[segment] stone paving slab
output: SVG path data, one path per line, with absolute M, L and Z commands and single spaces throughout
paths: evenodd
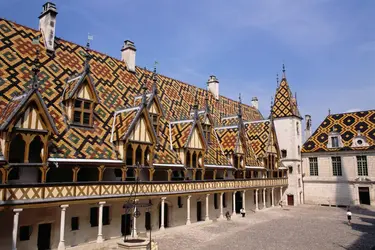
M 291 249 L 312 250 L 317 249 L 321 250 L 340 249 L 371 249 L 375 244 L 375 211 L 373 208 L 367 209 L 352 209 L 353 217 L 352 226 L 349 226 L 346 221 L 346 210 L 339 208 L 308 206 L 299 206 L 301 207 L 272 208 L 252 214 L 244 218 L 237 217 L 230 221 L 222 221 L 211 223 L 204 223 L 197 225 L 186 227 L 171 228 L 162 233 L 156 233 L 155 238 L 161 250 L 172 250 L 195 249 L 210 250 L 208 249 L 223 250 L 228 249 L 232 250 L 255 249 Z

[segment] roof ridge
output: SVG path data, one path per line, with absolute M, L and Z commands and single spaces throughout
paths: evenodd
M 331 116 L 343 114 L 350 114 L 355 113 L 366 112 L 375 111 L 375 109 L 368 109 L 366 110 L 353 111 L 347 112 L 347 111 L 345 112 L 330 114 L 326 116 L 326 118 Z

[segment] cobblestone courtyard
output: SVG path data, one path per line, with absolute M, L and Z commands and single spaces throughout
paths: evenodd
M 195 249 L 209 250 L 213 249 L 217 250 L 226 249 L 236 250 L 253 249 L 321 249 L 370 249 L 375 246 L 375 209 L 357 208 L 352 209 L 353 215 L 352 226 L 347 225 L 346 218 L 346 210 L 341 208 L 336 208 L 312 206 L 303 206 L 299 207 L 294 207 L 274 208 L 255 213 L 249 212 L 245 219 L 238 216 L 230 221 L 222 221 L 210 223 L 204 223 L 194 224 L 187 226 L 168 229 L 162 233 L 156 233 L 155 238 L 161 250 L 172 250 Z

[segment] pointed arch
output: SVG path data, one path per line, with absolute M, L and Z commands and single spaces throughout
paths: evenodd
M 8 158 L 10 163 L 24 163 L 25 161 L 25 150 L 26 144 L 22 136 L 23 135 L 17 134 L 12 140 L 10 144 L 9 152 L 9 156 Z
M 43 151 L 44 145 L 40 136 L 36 136 L 31 142 L 29 148 L 29 153 L 28 157 L 29 163 L 42 163 L 43 161 Z

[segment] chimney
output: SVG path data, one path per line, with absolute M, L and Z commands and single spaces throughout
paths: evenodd
M 135 68 L 136 64 L 135 65 L 136 48 L 133 42 L 129 40 L 125 40 L 124 43 L 124 44 L 121 50 L 121 60 L 125 62 L 129 71 L 134 72 L 135 72 Z
M 309 115 L 305 115 L 305 141 L 309 140 L 308 139 L 311 135 L 311 116 Z
M 213 94 L 216 100 L 219 100 L 219 82 L 217 78 L 215 77 L 217 76 L 211 75 L 208 81 L 207 82 L 207 87 L 209 91 Z
M 55 29 L 56 23 L 57 10 L 55 4 L 50 2 L 48 2 L 43 5 L 43 10 L 40 16 L 39 17 L 39 30 L 41 31 L 43 38 L 46 49 L 47 47 L 47 52 L 54 52 Z
M 256 108 L 257 110 L 259 106 L 258 102 L 258 98 L 257 97 L 253 97 L 251 101 L 252 107 Z

